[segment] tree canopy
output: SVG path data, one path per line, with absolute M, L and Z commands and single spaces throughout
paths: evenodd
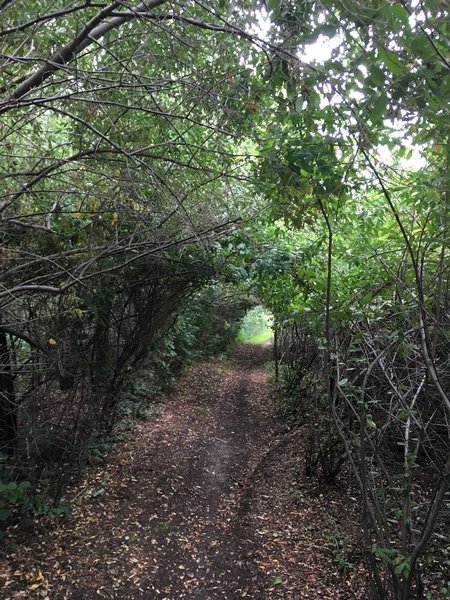
M 0 350 L 1 366 L 0 443 L 6 456 L 26 456 L 27 438 L 41 436 L 49 447 L 55 430 L 69 430 L 73 446 L 104 428 L 113 427 L 120 395 L 133 369 L 161 352 L 168 364 L 175 356 L 174 339 L 188 355 L 198 343 L 206 349 L 230 339 L 253 294 L 273 313 L 283 383 L 294 422 L 312 421 L 310 467 L 332 482 L 346 460 L 355 474 L 363 498 L 365 534 L 376 590 L 389 590 L 405 600 L 418 590 L 419 561 L 448 499 L 450 468 L 449 263 L 450 58 L 448 0 L 370 0 L 271 0 L 267 2 L 123 1 L 0 0 L 1 80 L 0 115 Z M 50 416 L 54 397 L 62 407 L 55 422 Z M 420 492 L 429 480 L 434 492 L 425 501 Z

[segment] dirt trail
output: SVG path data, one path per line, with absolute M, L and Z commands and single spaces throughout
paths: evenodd
M 90 599 L 94 598 L 127 599 L 205 600 L 249 598 L 256 600 L 276 598 L 365 598 L 364 592 L 358 593 L 357 577 L 345 578 L 336 571 L 326 541 L 340 507 L 337 492 L 311 498 L 306 486 L 303 491 L 294 490 L 293 485 L 298 485 L 300 433 L 289 433 L 279 420 L 277 402 L 267 378 L 266 363 L 270 358 L 270 347 L 239 346 L 236 351 L 231 365 L 210 361 L 194 366 L 183 377 L 161 416 L 136 424 L 132 435 L 118 446 L 107 467 L 90 473 L 80 487 L 72 492 L 73 513 L 68 523 L 59 529 L 42 531 L 31 541 L 9 549 L 9 555 L 0 574 L 6 583 L 4 598 Z

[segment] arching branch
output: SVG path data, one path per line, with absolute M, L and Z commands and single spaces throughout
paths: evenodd
M 70 42 L 54 54 L 52 58 L 46 60 L 42 66 L 19 85 L 0 108 L 0 115 L 15 105 L 13 100 L 18 100 L 40 85 L 54 73 L 69 63 L 86 48 L 96 41 L 102 38 L 109 32 L 118 28 L 144 11 L 149 11 L 167 1 L 165 0 L 145 0 L 133 9 L 122 16 L 110 17 L 122 4 L 119 2 L 114 2 L 100 11 L 89 21 L 81 32 Z

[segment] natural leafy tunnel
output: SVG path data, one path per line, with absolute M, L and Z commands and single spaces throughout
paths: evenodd
M 361 510 L 361 549 L 370 578 L 370 593 L 381 598 L 449 597 L 450 585 L 446 578 L 450 463 L 449 266 L 449 25 L 447 1 L 271 0 L 267 2 L 180 1 L 155 0 L 115 2 L 0 0 L 0 115 L 0 520 L 14 524 L 40 512 L 58 510 L 75 472 L 81 473 L 98 445 L 111 438 L 125 421 L 153 411 L 188 364 L 224 353 L 236 339 L 258 343 L 273 340 L 274 374 L 283 402 L 283 417 L 291 428 L 303 427 L 307 442 L 303 455 L 305 472 L 329 486 L 349 476 Z

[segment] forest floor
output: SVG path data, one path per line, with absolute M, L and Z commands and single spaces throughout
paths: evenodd
M 14 530 L 6 534 L 0 573 L 2 599 L 33 598 L 88 600 L 92 598 L 165 600 L 266 599 L 368 599 L 366 574 L 359 558 L 358 503 L 348 495 L 343 482 L 335 488 L 325 488 L 303 474 L 304 430 L 290 431 L 280 418 L 280 406 L 273 388 L 267 380 L 270 347 L 239 345 L 230 361 L 208 360 L 187 369 L 161 414 L 136 423 L 132 432 L 117 445 L 103 466 L 90 467 L 82 480 L 70 491 L 71 515 L 59 526 L 36 526 L 30 538 L 19 540 Z

